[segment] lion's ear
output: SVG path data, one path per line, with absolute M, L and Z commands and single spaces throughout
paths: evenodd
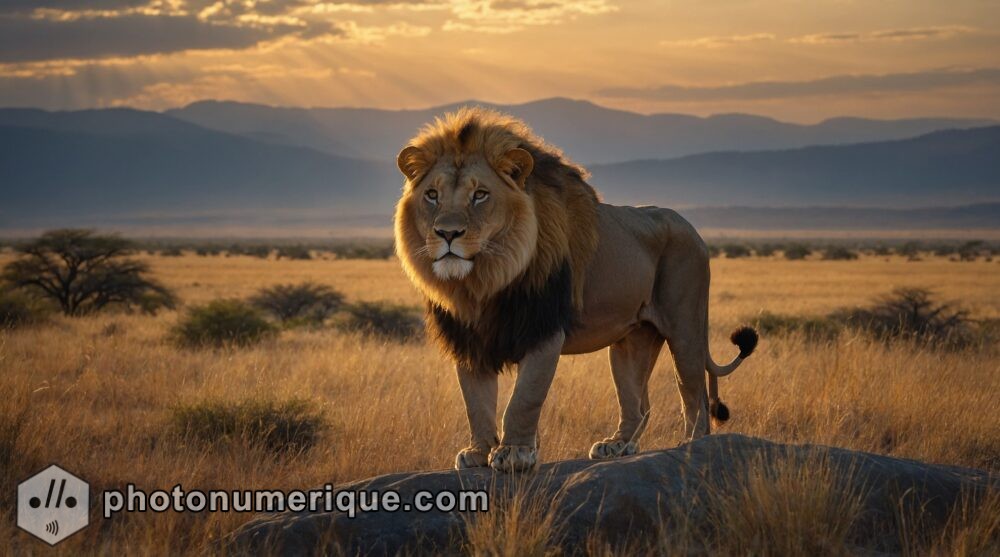
M 427 171 L 428 163 L 424 151 L 415 146 L 411 145 L 404 148 L 397 156 L 397 165 L 401 172 L 412 182 L 414 182 Z
M 520 148 L 515 148 L 508 151 L 504 156 L 505 161 L 508 167 L 506 174 L 521 188 L 525 188 L 525 181 L 532 172 L 534 163 L 533 158 L 529 152 Z

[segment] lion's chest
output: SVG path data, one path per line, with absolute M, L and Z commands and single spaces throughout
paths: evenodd
M 431 334 L 436 337 L 445 351 L 458 363 L 478 372 L 498 372 L 522 360 L 527 353 L 559 332 L 570 333 L 577 319 L 572 301 L 572 277 L 569 264 L 565 262 L 558 270 L 552 273 L 541 289 L 532 289 L 521 283 L 515 283 L 487 302 L 479 320 L 473 324 L 464 323 L 440 306 L 432 303 L 428 306 L 427 323 Z

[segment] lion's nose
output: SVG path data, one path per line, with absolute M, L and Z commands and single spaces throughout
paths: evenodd
M 460 237 L 465 233 L 465 229 L 452 229 L 448 230 L 436 228 L 434 231 L 438 236 L 446 240 L 446 242 L 450 244 L 454 239 Z

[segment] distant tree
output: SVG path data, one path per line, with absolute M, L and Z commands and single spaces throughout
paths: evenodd
M 786 247 L 783 251 L 785 258 L 789 260 L 803 260 L 811 254 L 811 249 L 804 245 L 799 244 L 795 244 Z
M 739 258 L 751 256 L 751 250 L 746 245 L 740 244 L 727 244 L 722 248 L 727 258 Z
M 762 244 L 755 247 L 754 251 L 757 256 L 764 257 L 769 257 L 774 255 L 778 248 L 773 244 Z
M 291 246 L 285 246 L 278 249 L 277 256 L 279 258 L 285 258 L 293 260 L 308 260 L 312 259 L 311 252 L 307 247 L 299 245 L 295 245 Z
M 874 245 L 870 250 L 870 254 L 877 256 L 886 256 L 891 255 L 892 251 L 889 247 L 882 244 Z
M 962 261 L 975 261 L 982 253 L 986 251 L 987 247 L 982 240 L 972 240 L 964 243 L 958 248 L 957 253 Z
M 954 244 L 939 244 L 933 248 L 933 254 L 937 256 L 949 256 L 955 253 L 957 248 Z
M 16 247 L 19 258 L 5 266 L 2 275 L 4 280 L 13 286 L 55 300 L 64 314 L 74 316 L 100 310 L 113 305 L 139 308 L 147 312 L 154 312 L 161 307 L 173 307 L 176 299 L 165 287 L 146 277 L 149 268 L 145 263 L 128 258 L 134 253 L 134 244 L 116 235 L 99 235 L 90 230 L 63 229 L 50 231 L 32 241 Z
M 270 247 L 262 245 L 247 246 L 243 251 L 244 254 L 255 257 L 263 259 L 267 259 L 270 255 L 272 250 Z
M 327 286 L 307 282 L 299 284 L 282 284 L 262 289 L 249 301 L 253 306 L 273 316 L 284 323 L 298 322 L 321 323 L 340 309 L 345 299 L 344 295 Z
M 909 241 L 897 247 L 895 251 L 898 255 L 906 257 L 913 260 L 919 257 L 922 247 L 919 242 Z
M 929 290 L 917 288 L 897 288 L 890 294 L 883 296 L 868 308 L 858 308 L 834 312 L 831 317 L 869 332 L 879 339 L 910 338 L 937 345 L 958 347 L 967 344 L 971 339 L 971 322 L 965 310 L 957 309 L 950 304 L 937 302 Z
M 386 259 L 390 257 L 394 254 L 394 246 L 391 241 L 367 244 L 357 243 L 340 244 L 332 247 L 327 250 L 331 252 L 339 259 Z
M 854 260 L 858 258 L 857 253 L 843 246 L 829 246 L 823 251 L 822 258 L 825 260 L 833 260 L 837 261 Z

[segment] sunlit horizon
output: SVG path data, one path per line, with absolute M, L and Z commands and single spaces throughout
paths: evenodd
M 599 105 L 642 113 L 680 113 L 696 115 L 747 113 L 806 123 L 843 115 L 882 119 L 938 116 L 1000 118 L 1000 68 L 994 58 L 1000 44 L 1000 11 L 976 0 L 920 3 L 770 0 L 701 2 L 584 0 L 411 0 L 364 2 L 329 0 L 81 0 L 68 7 L 58 0 L 15 0 L 0 6 L 0 106 L 76 109 L 124 106 L 157 111 L 210 99 L 295 107 L 356 107 L 390 109 L 420 109 L 471 100 L 501 104 L 517 104 L 554 97 L 585 100 Z

